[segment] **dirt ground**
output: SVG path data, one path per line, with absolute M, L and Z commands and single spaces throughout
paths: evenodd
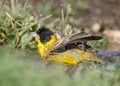
M 89 1 L 91 0 L 87 0 L 89 9 L 88 8 L 88 12 L 81 17 L 78 18 L 80 19 L 75 19 L 77 20 L 73 23 L 78 26 L 81 24 L 81 25 L 85 25 L 86 26 L 84 22 L 87 22 L 87 25 L 91 25 L 91 23 L 93 24 L 95 22 L 100 22 L 106 26 L 111 28 L 112 29 L 120 29 L 119 26 L 120 28 L 120 0 L 97 0 L 98 3 L 95 3 L 95 0 Z M 82 22 L 77 24 L 76 21 L 80 22 L 78 21 L 80 21 L 83 20 Z
M 107 28 L 109 27 L 111 29 L 120 29 L 120 0 L 86 0 L 87 4 L 87 10 L 83 10 L 83 11 L 79 13 L 81 14 L 75 14 L 74 16 L 74 20 L 71 24 L 76 27 L 80 28 L 81 27 L 86 27 L 91 28 L 93 24 L 97 22 L 105 26 L 105 29 L 107 26 Z M 37 6 L 40 3 L 44 3 L 48 1 L 46 0 L 29 0 L 29 1 L 33 6 Z M 61 0 L 51 0 L 51 3 L 54 3 L 59 5 L 60 3 L 61 5 Z M 21 3 L 24 3 L 25 1 L 26 0 L 21 0 Z M 76 0 L 78 1 L 80 0 Z

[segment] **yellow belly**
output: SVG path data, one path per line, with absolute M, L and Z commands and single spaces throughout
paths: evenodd
M 70 50 L 67 51 L 62 53 L 58 53 L 54 55 L 50 55 L 47 59 L 47 60 L 52 62 L 53 61 L 61 62 L 67 64 L 77 64 L 82 61 L 92 61 L 101 62 L 101 60 L 93 55 L 92 53 L 86 51 L 86 52 L 82 50 L 74 49 Z

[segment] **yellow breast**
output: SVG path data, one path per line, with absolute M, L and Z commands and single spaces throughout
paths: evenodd
M 38 52 L 41 56 L 42 59 L 46 59 L 46 55 L 49 54 L 46 52 L 48 52 L 50 47 L 56 42 L 56 37 L 53 35 L 52 35 L 50 40 L 44 44 L 42 43 L 41 42 L 39 38 L 35 38 L 36 43 L 37 41 Z

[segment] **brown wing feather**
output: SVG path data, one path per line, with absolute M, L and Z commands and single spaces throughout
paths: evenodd
M 95 36 L 87 33 L 81 32 L 83 33 L 78 33 L 71 36 L 64 37 L 56 42 L 57 43 L 53 44 L 52 48 L 51 46 L 51 51 L 58 49 L 62 47 L 66 47 L 65 46 L 70 44 L 73 43 L 81 43 L 93 40 L 98 40 L 102 38 L 103 37 L 98 36 Z
M 73 43 L 74 42 L 85 42 L 93 40 L 99 40 L 103 37 L 93 35 L 91 34 L 86 33 L 82 32 L 83 33 L 80 33 L 73 35 L 70 37 L 70 41 L 68 41 Z

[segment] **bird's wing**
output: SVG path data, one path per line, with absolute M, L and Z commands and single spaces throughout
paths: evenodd
M 51 46 L 51 51 L 58 49 L 62 47 L 64 47 L 70 44 L 75 43 L 84 43 L 88 41 L 94 40 L 98 40 L 102 38 L 103 37 L 93 35 L 91 34 L 86 33 L 82 32 L 80 33 L 74 34 L 71 36 L 64 37 L 58 40 L 56 40 L 58 41 Z
M 80 32 L 82 33 L 75 34 L 70 37 L 70 43 L 79 42 L 85 42 L 93 40 L 99 40 L 103 37 L 99 36 L 98 36 L 90 34 L 84 32 Z

